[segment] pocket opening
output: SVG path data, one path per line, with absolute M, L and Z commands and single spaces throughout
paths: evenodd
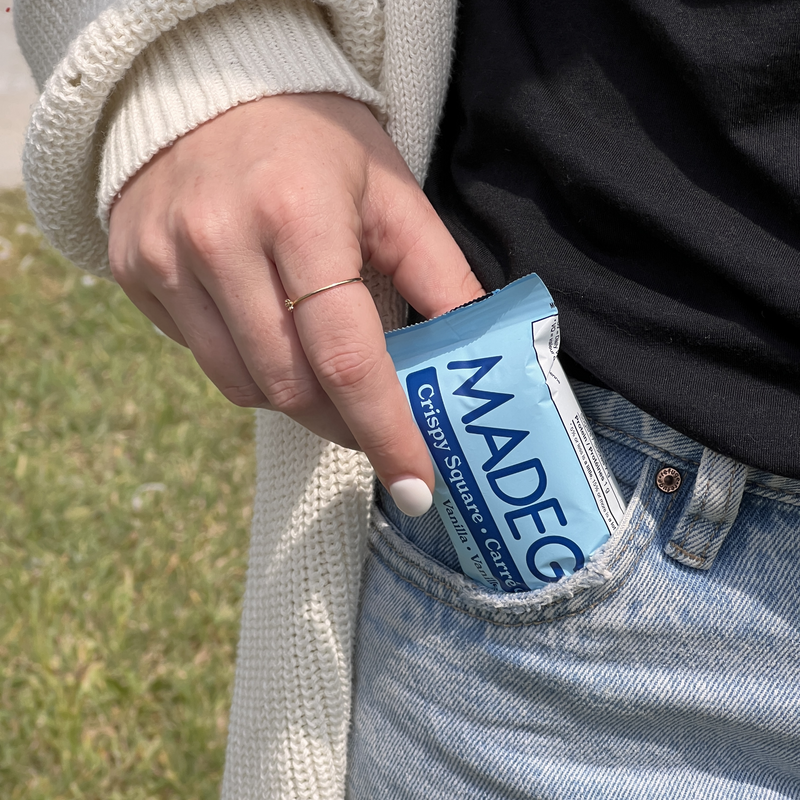
M 371 549 L 374 555 L 399 578 L 442 603 L 495 624 L 508 625 L 523 625 L 551 621 L 588 610 L 616 591 L 638 561 L 647 545 L 651 542 L 658 522 L 663 518 L 669 498 L 655 490 L 654 474 L 660 462 L 648 459 L 643 466 L 635 489 L 620 525 L 608 541 L 593 554 L 582 569 L 548 586 L 517 594 L 495 592 L 437 561 L 408 540 L 387 520 L 379 509 L 374 509 Z

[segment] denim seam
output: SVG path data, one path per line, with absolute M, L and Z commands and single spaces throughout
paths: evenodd
M 643 551 L 652 542 L 657 530 L 665 520 L 667 515 L 675 501 L 676 497 L 674 492 L 670 497 L 668 502 L 661 517 L 656 525 L 654 525 L 654 530 L 653 534 L 643 548 Z M 635 531 L 632 531 L 627 541 L 617 554 L 613 562 L 608 565 L 610 568 L 618 563 L 631 544 Z M 652 500 L 653 496 L 652 491 L 646 502 L 642 500 L 642 509 L 647 511 Z M 640 525 L 636 530 L 642 526 Z
M 399 574 L 388 564 L 384 560 L 371 543 L 370 547 L 378 559 L 399 578 L 433 600 L 479 621 L 506 628 L 527 627 L 556 622 L 590 611 L 615 594 L 626 582 L 629 575 L 607 594 L 593 603 L 580 609 L 547 619 L 513 622 L 504 622 L 488 618 L 475 612 L 470 611 L 434 595 L 411 579 Z M 400 557 L 404 558 L 401 554 L 397 553 Z
M 714 523 L 706 540 L 702 553 L 699 555 L 689 550 L 684 546 L 690 534 L 702 516 L 708 499 L 708 489 L 710 482 L 710 475 L 707 480 L 702 504 L 699 510 L 691 515 L 693 519 L 679 544 L 670 540 L 670 546 L 676 549 L 685 557 L 704 565 L 708 560 L 708 551 L 720 536 L 723 526 L 728 522 L 727 515 L 731 503 L 733 482 L 735 475 L 735 470 L 731 470 L 728 485 L 725 504 L 722 514 L 722 519 Z M 721 457 L 714 453 L 714 459 Z
M 488 618 L 475 612 L 470 611 L 434 595 L 411 579 L 396 572 L 381 556 L 376 550 L 374 545 L 370 544 L 370 548 L 378 559 L 394 574 L 400 579 L 436 602 L 479 621 L 506 628 L 527 627 L 556 622 L 585 612 L 594 608 L 621 588 L 622 584 L 590 606 L 556 617 L 549 619 L 513 622 L 504 622 Z
M 445 588 L 450 592 L 451 588 L 443 579 L 437 577 L 427 570 L 420 564 L 414 562 L 400 551 L 378 530 L 378 533 L 389 548 L 401 559 L 411 566 L 420 570 L 424 575 Z M 616 553 L 613 561 L 608 566 L 610 567 L 616 565 L 630 546 L 630 544 L 635 534 L 639 529 L 640 526 L 634 528 L 630 533 L 626 542 L 620 546 L 620 550 Z M 642 500 L 642 509 L 647 511 L 652 500 L 652 494 L 650 494 L 646 501 Z M 674 496 L 673 496 L 668 507 L 671 506 Z
M 650 449 L 660 452 L 670 459 L 674 461 L 693 464 L 699 466 L 700 461 L 687 457 L 677 455 L 659 446 L 635 436 L 623 430 L 614 427 L 606 423 L 593 420 L 594 424 L 609 431 L 617 433 L 628 439 L 632 439 Z
M 698 562 L 702 564 L 705 563 L 706 559 L 704 556 L 699 556 L 695 554 L 690 552 L 684 548 L 674 542 L 670 542 L 669 546 L 679 551 L 685 557 Z
M 745 487 L 744 491 L 753 494 L 775 501 L 795 506 L 800 506 L 800 491 L 782 490 L 778 490 L 765 484 L 754 481 L 749 481 L 751 488 Z
M 383 565 L 401 580 L 435 601 L 477 620 L 502 627 L 527 627 L 560 621 L 592 610 L 618 592 L 627 582 L 635 570 L 637 563 L 641 560 L 641 556 L 633 562 L 627 575 L 620 580 L 619 584 L 592 604 L 580 609 L 547 619 L 515 622 L 500 622 L 470 611 L 434 595 L 410 578 L 400 574 L 381 556 L 374 544 L 370 541 L 369 548 Z M 383 541 L 399 558 L 418 570 L 432 580 L 450 591 L 451 589 L 445 582 L 429 573 L 424 567 L 411 561 L 408 557 L 401 553 L 397 549 L 381 532 L 377 530 Z M 652 534 L 642 547 L 642 554 L 651 545 L 660 527 L 675 501 L 675 496 L 673 493 L 659 521 L 654 525 Z M 614 560 L 608 567 L 616 565 L 629 548 L 634 536 L 642 528 L 642 521 L 631 530 L 626 542 L 622 545 Z M 652 497 L 651 493 L 647 502 L 642 504 L 642 509 L 646 510 Z M 545 604 L 542 609 L 549 607 Z M 565 602 L 561 600 L 554 602 Z
M 737 470 L 731 469 L 725 505 L 722 515 L 722 519 L 714 525 L 712 534 L 708 539 L 702 554 L 702 560 L 706 561 L 708 551 L 713 543 L 718 539 L 721 533 L 723 525 L 728 522 L 727 517 L 732 497 L 732 492 L 733 480 Z
M 762 496 L 764 491 L 769 493 L 769 499 L 795 506 L 800 504 L 800 490 L 775 489 L 775 488 L 757 481 L 750 480 L 743 491 Z M 659 446 L 635 436 L 625 431 L 589 417 L 594 425 L 638 442 L 646 447 L 664 454 L 670 459 L 675 461 L 693 464 L 699 466 L 700 462 L 690 458 L 676 455 Z M 598 435 L 604 435 L 598 431 Z
M 692 521 L 678 546 L 682 549 L 685 544 L 687 539 L 702 515 L 708 501 L 711 476 L 710 473 L 707 478 L 705 486 L 703 490 L 703 498 L 699 510 L 691 515 Z M 717 454 L 713 453 L 712 457 L 716 461 Z

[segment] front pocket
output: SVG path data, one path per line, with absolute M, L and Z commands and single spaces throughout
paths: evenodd
M 646 458 L 635 489 L 621 523 L 608 542 L 591 557 L 584 568 L 546 587 L 518 594 L 499 593 L 478 584 L 463 574 L 436 560 L 407 540 L 385 517 L 378 508 L 373 508 L 373 530 L 370 545 L 374 555 L 399 577 L 434 599 L 465 613 L 499 625 L 510 626 L 532 625 L 579 613 L 593 607 L 615 592 L 626 580 L 655 536 L 661 522 L 671 510 L 676 496 L 662 493 L 656 488 L 655 473 L 661 465 L 657 460 Z

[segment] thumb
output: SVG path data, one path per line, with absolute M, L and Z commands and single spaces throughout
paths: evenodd
M 371 210 L 382 222 L 376 228 L 378 234 L 367 235 L 369 262 L 381 272 L 390 276 L 396 289 L 413 308 L 426 318 L 432 318 L 484 295 L 485 291 L 476 277 L 459 247 L 415 181 L 410 187 L 404 180 L 398 187 L 396 183 L 383 204 L 377 198 Z

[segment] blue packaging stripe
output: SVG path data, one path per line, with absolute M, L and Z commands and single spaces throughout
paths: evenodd
M 506 591 L 524 591 L 529 589 L 518 570 L 488 507 L 450 421 L 440 389 L 436 368 L 430 367 L 408 374 L 406 379 L 407 391 L 413 414 L 453 501 L 459 510 L 494 577 L 504 586 Z M 458 484 L 464 483 L 465 491 L 458 490 L 448 478 L 456 468 L 459 473 Z M 469 504 L 465 499 L 465 495 L 472 496 Z

